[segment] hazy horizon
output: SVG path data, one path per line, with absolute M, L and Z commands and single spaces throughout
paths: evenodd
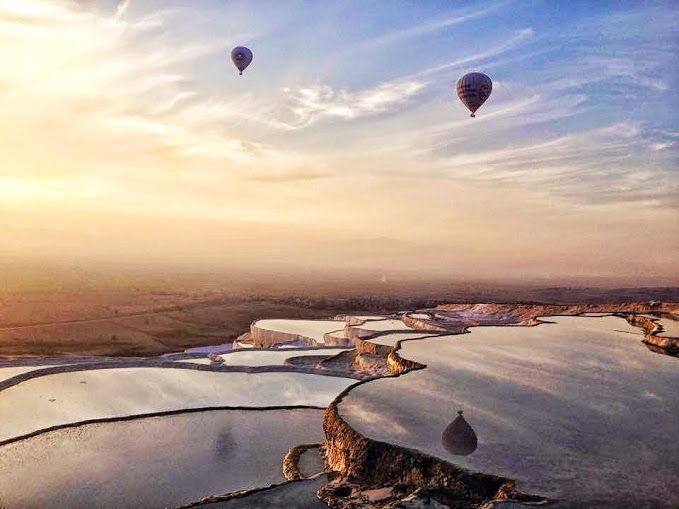
M 679 134 L 677 123 L 677 9 L 668 3 L 445 2 L 372 4 L 351 0 L 336 3 L 219 1 L 0 1 L 0 103 L 0 271 L 50 267 L 81 268 L 92 273 L 119 272 L 226 274 L 231 270 L 261 274 L 330 275 L 387 282 L 399 278 L 590 285 L 679 286 Z M 472 120 L 455 96 L 455 80 L 466 71 L 485 71 L 495 82 L 491 97 Z M 239 43 L 253 48 L 254 61 L 240 77 L 227 55 Z

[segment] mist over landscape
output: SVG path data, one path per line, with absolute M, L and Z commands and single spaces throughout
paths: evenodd
M 0 263 L 60 264 L 182 272 L 321 270 L 357 275 L 364 271 L 476 280 L 550 279 L 585 284 L 604 280 L 636 285 L 676 284 L 679 271 L 679 211 L 676 115 L 676 10 L 669 3 L 554 6 L 517 2 L 458 5 L 441 2 L 394 5 L 381 11 L 348 1 L 329 7 L 301 1 L 293 10 L 277 2 L 141 2 L 28 0 L 2 3 L 1 88 Z M 461 73 L 481 68 L 494 76 L 494 94 L 475 120 L 469 120 L 455 97 L 454 82 Z M 249 40 L 257 55 L 251 67 L 236 80 L 225 53 L 241 40 Z
M 370 2 L 363 0 L 0 0 L 0 509 L 55 508 L 388 509 L 679 508 L 679 363 L 679 38 L 679 7 L 671 1 L 449 0 Z

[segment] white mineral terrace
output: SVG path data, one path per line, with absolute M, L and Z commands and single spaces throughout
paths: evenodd
M 330 357 L 347 350 L 346 348 L 342 349 L 324 348 L 309 350 L 302 350 L 287 348 L 279 350 L 264 350 L 242 351 L 235 351 L 231 353 L 219 355 L 219 357 L 224 360 L 224 365 L 265 366 L 283 365 L 287 359 L 294 357 L 315 356 L 323 356 Z M 210 359 L 204 358 L 198 359 L 188 359 L 177 362 L 204 364 L 211 364 Z
M 344 340 L 346 336 L 345 337 L 345 333 L 344 328 L 340 330 L 336 331 L 326 334 L 326 336 L 331 338 L 335 342 L 340 342 Z M 328 342 L 326 339 L 326 343 Z
M 369 320 L 362 324 L 354 326 L 357 328 L 366 330 L 379 331 L 384 331 L 401 330 L 412 331 L 413 329 L 404 324 L 401 320 L 395 319 L 384 319 L 380 320 Z
M 343 329 L 346 323 L 344 320 L 298 320 L 276 319 L 266 319 L 253 322 L 253 327 L 263 330 L 279 332 L 296 335 L 303 338 L 309 338 L 320 344 L 324 344 L 324 334 Z
M 109 369 L 61 373 L 28 380 L 0 392 L 0 441 L 49 427 L 93 419 L 109 418 L 184 409 L 221 406 L 240 407 L 257 407 L 303 405 L 325 407 L 343 390 L 356 380 L 300 373 L 251 373 L 197 371 L 192 369 L 148 368 L 115 368 Z
M 587 508 L 603 500 L 610 506 L 624 505 L 631 493 L 655 506 L 679 505 L 679 441 L 674 439 L 679 428 L 679 371 L 676 358 L 653 353 L 640 342 L 644 331 L 611 314 L 599 313 L 581 317 L 545 317 L 546 323 L 533 327 L 473 327 L 468 334 L 437 335 L 436 331 L 413 330 L 393 316 L 348 316 L 342 320 L 257 320 L 252 326 L 262 332 L 259 344 L 282 345 L 277 349 L 230 351 L 233 343 L 191 349 L 197 353 L 218 352 L 223 362 L 218 368 L 206 357 L 186 359 L 179 355 L 124 360 L 102 358 L 101 364 L 114 367 L 73 371 L 79 365 L 65 365 L 63 371 L 25 380 L 23 375 L 51 365 L 5 364 L 0 369 L 0 410 L 0 442 L 38 432 L 36 436 L 0 446 L 0 507 L 172 507 L 215 493 L 265 486 L 282 481 L 281 461 L 287 447 L 322 441 L 322 409 L 260 410 L 264 407 L 312 406 L 324 408 L 356 379 L 281 370 L 297 370 L 285 362 L 292 357 L 335 356 L 348 348 L 305 348 L 311 343 L 323 346 L 325 334 L 341 345 L 346 331 L 362 337 L 383 333 L 366 341 L 393 347 L 401 340 L 400 357 L 427 365 L 425 369 L 368 382 L 353 388 L 339 404 L 340 416 L 365 437 L 415 449 L 475 471 L 496 474 L 518 480 L 521 491 L 542 494 Z M 441 435 L 460 409 L 478 436 L 478 448 L 468 456 L 451 455 L 442 444 Z M 204 408 L 233 407 L 246 408 L 150 417 L 45 430 L 80 422 Z M 480 324 L 498 319 L 484 315 L 485 304 L 466 310 L 440 312 L 455 323 L 470 317 Z M 306 452 L 300 466 L 315 471 L 319 465 L 315 450 Z M 678 336 L 679 323 L 662 317 L 663 335 Z M 73 359 L 74 364 L 98 362 L 98 358 Z M 412 318 L 430 318 L 425 313 L 412 313 Z M 129 367 L 147 361 L 157 366 Z
M 390 346 L 395 346 L 398 341 L 409 340 L 416 340 L 425 337 L 430 336 L 432 333 L 428 331 L 420 331 L 418 332 L 401 332 L 385 334 L 370 338 L 368 341 L 371 343 Z

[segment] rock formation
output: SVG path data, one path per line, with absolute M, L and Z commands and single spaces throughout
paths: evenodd
M 639 327 L 644 330 L 644 338 L 643 342 L 654 351 L 677 357 L 679 357 L 679 338 L 660 336 L 657 334 L 662 330 L 659 324 L 647 317 L 634 314 L 629 314 L 626 318 L 631 325 Z

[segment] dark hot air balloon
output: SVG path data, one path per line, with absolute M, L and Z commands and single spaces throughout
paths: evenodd
M 492 81 L 488 76 L 482 73 L 474 72 L 466 74 L 459 79 L 456 86 L 458 96 L 461 101 L 471 112 L 471 117 L 475 117 L 475 113 L 478 109 L 488 98 L 492 91 Z
M 446 428 L 442 435 L 442 443 L 445 449 L 452 454 L 459 455 L 468 455 L 475 451 L 477 447 L 477 437 L 474 431 L 462 415 L 462 410 L 458 410 L 458 415 Z
M 249 48 L 241 46 L 239 46 L 232 49 L 231 54 L 231 59 L 234 64 L 238 69 L 241 75 L 243 74 L 243 70 L 249 66 L 253 58 L 253 54 Z

